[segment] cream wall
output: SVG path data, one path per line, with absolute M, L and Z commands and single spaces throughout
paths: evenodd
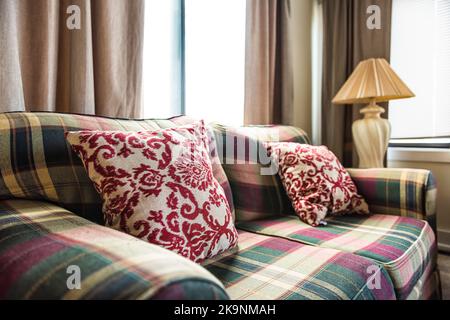
M 311 58 L 311 24 L 313 5 L 313 0 L 296 0 L 291 2 L 290 39 L 292 44 L 293 56 L 293 83 L 294 93 L 293 102 L 294 106 L 293 125 L 300 127 L 307 132 L 310 137 L 311 137 Z
M 437 188 L 438 192 L 437 197 L 437 221 L 438 233 L 439 249 L 450 252 L 450 178 L 450 163 L 438 162 L 425 162 L 407 161 L 404 160 L 400 161 L 388 161 L 388 167 L 407 168 L 415 168 L 428 169 L 432 171 L 437 183 Z

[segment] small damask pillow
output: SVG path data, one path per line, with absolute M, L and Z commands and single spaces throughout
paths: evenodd
M 358 194 L 357 189 L 350 176 L 333 153 L 324 146 L 314 146 L 289 142 L 287 143 L 266 143 L 267 150 L 279 166 L 279 174 L 283 185 L 290 199 L 297 214 L 301 220 L 313 226 L 324 224 L 323 220 L 328 213 L 340 215 L 351 213 L 369 214 L 368 206 L 362 196 Z
M 106 225 L 125 232 L 154 244 L 159 245 L 197 262 L 214 256 L 236 245 L 238 236 L 234 226 L 231 211 L 222 188 L 212 174 L 211 162 L 208 156 L 208 144 L 204 123 L 196 125 L 148 132 L 92 131 L 68 132 L 67 139 L 73 149 L 81 158 L 89 176 L 103 200 L 103 209 Z M 186 133 L 191 133 L 194 139 L 189 139 Z

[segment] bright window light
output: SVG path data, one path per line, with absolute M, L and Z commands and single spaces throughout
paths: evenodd
M 143 117 L 148 118 L 165 118 L 181 114 L 180 100 L 181 96 L 180 84 L 181 80 L 181 56 L 180 43 L 181 19 L 180 0 L 146 0 L 145 5 L 144 38 L 143 62 L 142 103 Z
M 242 125 L 244 116 L 244 98 L 245 34 L 246 0 L 185 0 L 186 86 L 186 114 L 193 117 L 204 119 L 208 122 L 213 121 L 228 125 Z
M 416 97 L 409 99 L 390 101 L 389 117 L 392 124 L 392 138 L 421 138 L 450 136 L 450 0 L 394 0 L 392 17 L 391 52 L 391 64 L 400 77 L 409 87 L 415 93 Z

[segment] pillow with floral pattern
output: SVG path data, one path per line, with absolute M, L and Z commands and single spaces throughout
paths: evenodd
M 139 132 L 109 131 L 83 131 L 66 133 L 66 137 L 75 153 L 79 155 L 90 178 L 103 199 L 103 212 L 107 226 L 120 230 L 154 244 L 162 246 L 196 262 L 212 257 L 235 246 L 238 238 L 228 203 L 222 188 L 213 175 L 211 162 L 208 156 L 208 143 L 205 126 L 202 122 L 194 125 L 163 130 Z
M 287 142 L 282 143 L 265 143 L 269 153 L 278 165 L 279 176 L 297 214 L 301 220 L 313 226 L 318 226 L 326 223 L 324 219 L 328 213 L 342 215 L 350 213 L 369 214 L 368 205 L 362 196 L 358 194 L 356 186 L 350 176 L 334 154 L 324 146 L 316 146 Z

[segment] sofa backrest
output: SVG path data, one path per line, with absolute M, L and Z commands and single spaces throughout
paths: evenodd
M 292 142 L 310 144 L 310 140 L 305 132 L 298 127 L 278 125 L 241 127 L 237 128 L 213 125 L 217 144 L 223 168 L 228 178 L 232 191 L 237 222 L 263 219 L 286 214 L 294 214 L 291 202 L 288 198 L 276 170 L 262 170 L 270 167 L 270 159 L 267 155 L 267 151 L 263 144 L 265 142 Z
M 94 116 L 58 113 L 34 112 L 0 113 L 0 199 L 20 198 L 24 199 L 49 201 L 56 204 L 92 221 L 100 223 L 104 220 L 101 211 L 101 200 L 86 172 L 81 161 L 71 149 L 64 136 L 65 131 L 90 130 L 118 130 L 135 131 L 152 130 L 188 124 L 197 120 L 182 116 L 164 120 L 138 120 L 116 119 Z M 234 208 L 230 186 L 219 161 L 213 161 L 213 173 L 223 188 L 234 214 Z M 212 159 L 216 156 L 213 139 L 210 145 Z

